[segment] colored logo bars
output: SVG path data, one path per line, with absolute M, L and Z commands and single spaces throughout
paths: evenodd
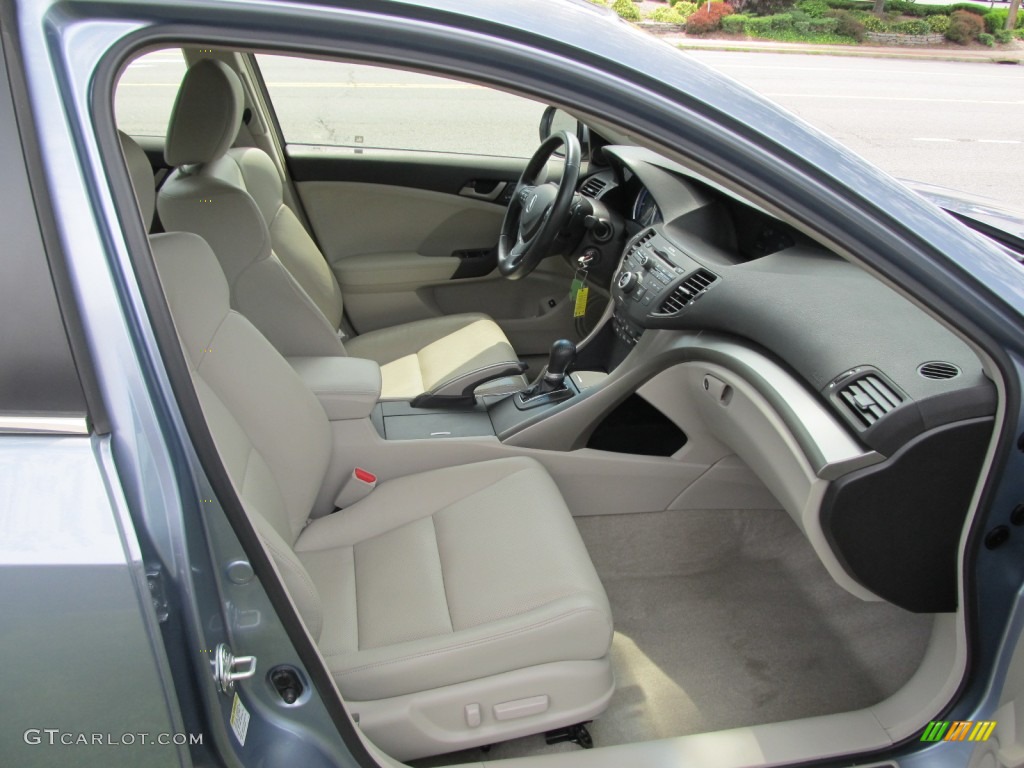
M 921 737 L 921 741 L 929 742 L 948 741 L 975 741 L 980 742 L 988 740 L 997 724 L 996 721 L 956 721 L 952 722 L 946 721 L 930 721 Z

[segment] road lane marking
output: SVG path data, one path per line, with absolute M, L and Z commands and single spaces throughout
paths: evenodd
M 916 76 L 943 77 L 956 76 L 977 79 L 977 74 L 970 72 L 922 71 L 910 71 L 886 69 L 873 69 L 865 67 L 864 69 L 845 69 L 822 67 L 771 65 L 741 64 L 724 63 L 719 65 L 707 64 L 716 69 L 737 69 L 774 70 L 808 72 L 825 72 L 831 74 L 851 74 L 860 76 L 871 75 L 897 75 L 901 77 L 911 75 Z
M 469 84 L 388 83 L 363 83 L 341 82 L 302 82 L 296 83 L 290 82 L 282 83 L 268 82 L 268 88 L 278 88 L 282 89 L 293 88 L 301 89 L 324 88 L 363 89 L 411 89 L 434 90 L 474 90 L 491 92 L 488 87 Z M 129 86 L 138 87 L 171 87 L 178 88 L 181 83 L 159 83 L 125 82 L 119 84 L 119 87 Z
M 431 83 L 405 83 L 383 82 L 379 83 L 367 82 L 267 82 L 267 88 L 315 88 L 394 89 L 432 89 L 455 90 L 492 90 L 485 87 L 470 84 L 450 83 L 437 84 Z
M 772 98 L 805 98 L 855 100 L 869 100 L 894 101 L 971 104 L 984 104 L 1020 106 L 1024 105 L 1024 100 L 979 100 L 924 97 L 887 96 L 865 95 L 861 96 L 855 95 L 792 93 L 785 93 L 763 92 L 762 95 Z
M 961 139 L 934 137 L 916 137 L 912 140 L 916 141 L 938 143 L 977 143 L 1011 145 L 1022 144 L 1024 141 L 1018 140 L 984 139 L 961 138 Z

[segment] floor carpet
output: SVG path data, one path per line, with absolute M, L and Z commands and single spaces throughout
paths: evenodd
M 786 512 L 774 511 L 665 512 L 635 515 L 581 517 L 576 520 L 607 591 L 616 628 L 611 655 L 618 685 L 609 707 L 589 728 L 597 747 L 816 716 L 862 708 L 887 698 L 908 680 L 922 657 L 931 631 L 931 616 L 912 614 L 887 604 L 860 601 L 835 584 Z M 542 735 L 497 744 L 486 754 L 477 749 L 415 762 L 419 767 L 460 764 L 576 749 L 574 745 L 547 746 Z

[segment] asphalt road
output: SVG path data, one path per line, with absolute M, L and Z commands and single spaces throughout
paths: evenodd
M 769 97 L 893 175 L 972 192 L 1024 210 L 1024 67 L 986 64 L 701 51 L 686 53 Z M 483 88 L 396 71 L 371 70 L 342 64 L 265 58 L 261 63 L 287 141 L 295 142 L 528 156 L 537 145 L 537 125 L 543 106 Z M 127 71 L 117 97 L 118 123 L 131 134 L 162 134 L 184 66 L 176 55 L 158 52 Z
M 989 64 L 731 52 L 691 51 L 687 54 L 768 97 L 894 176 L 936 184 L 981 195 L 1024 210 L 1024 67 Z

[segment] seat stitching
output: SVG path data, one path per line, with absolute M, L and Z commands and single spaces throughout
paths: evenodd
M 429 518 L 433 533 L 438 558 L 439 568 L 444 596 L 445 604 L 451 630 L 454 634 L 455 629 L 450 604 L 444 570 L 444 561 L 440 552 L 440 545 L 438 540 L 436 524 L 433 513 Z
M 293 573 L 297 574 L 303 586 L 307 591 L 310 601 L 313 605 L 314 610 L 318 610 L 315 605 L 319 603 L 319 626 L 315 631 L 313 627 L 307 627 L 314 636 L 321 634 L 323 627 L 323 606 L 321 598 L 304 566 L 299 562 L 300 568 L 295 568 L 286 555 L 263 535 L 258 536 L 261 541 L 274 557 L 275 561 L 281 569 L 286 568 Z M 295 552 L 291 553 L 294 557 Z
M 207 355 L 207 349 L 213 349 L 215 341 L 223 326 L 227 319 L 235 311 L 229 308 L 222 318 L 221 318 L 213 332 L 211 333 L 207 342 L 193 370 L 198 375 L 199 369 Z
M 517 635 L 552 624 L 582 613 L 596 613 L 603 616 L 603 612 L 593 608 L 578 608 L 561 615 L 519 628 L 507 631 L 497 635 L 472 641 L 468 641 L 444 648 L 413 654 L 399 658 L 375 662 L 336 673 L 339 677 L 382 667 L 460 650 L 489 643 Z M 342 654 L 324 651 L 325 655 L 336 657 Z
M 361 635 L 359 627 L 359 594 L 357 578 L 357 545 L 358 541 L 351 546 L 352 552 L 352 578 L 354 599 L 355 621 L 356 649 L 358 651 L 362 650 L 361 643 Z

